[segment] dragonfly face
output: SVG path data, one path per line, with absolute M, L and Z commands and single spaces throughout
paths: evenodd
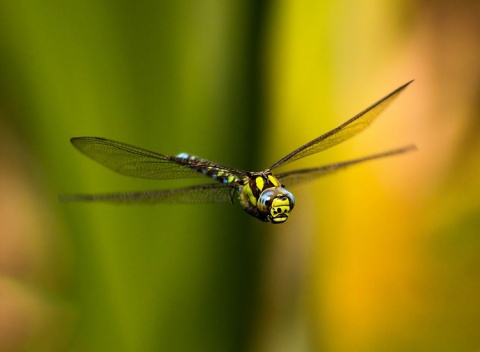
M 125 175 L 153 179 L 173 179 L 193 177 L 204 175 L 218 182 L 198 185 L 184 188 L 150 191 L 102 194 L 78 194 L 62 196 L 63 201 L 98 201 L 124 203 L 233 203 L 235 194 L 238 194 L 241 205 L 247 213 L 263 221 L 276 224 L 285 223 L 295 205 L 294 196 L 284 187 L 285 183 L 289 186 L 302 183 L 366 161 L 404 153 L 416 149 L 413 145 L 353 160 L 313 168 L 296 170 L 273 176 L 271 170 L 297 160 L 320 152 L 344 141 L 364 130 L 411 82 L 407 82 L 377 102 L 336 128 L 316 138 L 293 151 L 264 171 L 258 172 L 250 172 L 226 166 L 184 153 L 175 156 L 160 154 L 126 144 L 98 137 L 80 137 L 71 139 L 71 143 L 83 153 L 112 170 Z
M 270 171 L 263 171 L 265 172 L 251 173 L 246 178 L 243 186 L 239 188 L 239 197 L 241 204 L 246 212 L 255 217 L 263 221 L 277 224 L 285 222 L 294 206 L 294 198 L 292 194 L 281 185 L 277 178 L 272 175 Z
M 268 214 L 267 219 L 271 222 L 277 224 L 285 222 L 294 206 L 294 197 L 289 191 L 282 187 L 275 188 L 270 188 L 263 191 L 258 201 L 257 206 L 260 212 L 264 212 Z

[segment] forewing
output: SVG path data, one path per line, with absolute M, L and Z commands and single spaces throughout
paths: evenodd
M 210 165 L 220 166 L 206 160 L 198 158 L 196 159 L 183 158 L 160 154 L 126 144 L 102 138 L 94 137 L 77 137 L 71 139 L 71 142 L 76 148 L 89 157 L 112 170 L 124 175 L 152 179 L 171 179 L 201 176 L 200 170 Z M 235 170 L 226 167 L 224 169 Z
M 183 188 L 168 190 L 142 191 L 138 192 L 118 193 L 88 194 L 78 194 L 64 195 L 60 196 L 60 200 L 69 202 L 73 201 L 94 202 L 105 202 L 130 204 L 141 203 L 149 204 L 164 203 L 233 203 L 237 189 L 235 185 L 221 184 L 208 184 L 204 185 L 200 185 Z
M 315 179 L 319 177 L 327 175 L 354 165 L 368 161 L 401 154 L 415 150 L 417 150 L 415 146 L 411 145 L 402 148 L 368 156 L 362 158 L 313 168 L 296 170 L 278 175 L 275 175 L 279 181 L 289 187 L 293 185 L 298 185 Z
M 395 90 L 377 102 L 361 112 L 340 126 L 324 134 L 295 150 L 280 160 L 269 168 L 272 169 L 307 156 L 320 152 L 336 145 L 352 137 L 362 131 L 371 124 L 380 113 L 413 81 L 410 81 Z

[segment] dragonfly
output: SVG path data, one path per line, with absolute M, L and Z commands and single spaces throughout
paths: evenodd
M 181 188 L 148 191 L 94 194 L 72 194 L 61 197 L 66 201 L 111 202 L 118 203 L 234 203 L 236 198 L 246 213 L 262 221 L 277 224 L 284 223 L 289 217 L 295 205 L 294 195 L 285 187 L 298 185 L 349 167 L 358 164 L 373 160 L 406 153 L 416 149 L 415 145 L 408 145 L 404 147 L 347 161 L 310 168 L 300 169 L 274 175 L 272 171 L 282 166 L 330 148 L 352 137 L 367 128 L 377 117 L 413 80 L 404 84 L 339 126 L 325 133 L 296 149 L 263 171 L 252 172 L 226 166 L 186 153 L 181 153 L 175 156 L 162 154 L 104 138 L 94 137 L 77 137 L 71 138 L 72 145 L 85 155 L 117 173 L 129 176 L 151 179 L 175 179 L 202 176 L 209 177 L 217 182 Z

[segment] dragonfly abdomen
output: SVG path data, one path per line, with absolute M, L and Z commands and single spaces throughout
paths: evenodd
M 194 170 L 222 183 L 237 183 L 241 181 L 241 179 L 230 171 L 213 162 L 200 158 L 196 156 L 185 153 L 181 153 L 176 156 L 176 158 L 182 160 L 182 163 L 186 163 L 186 166 Z

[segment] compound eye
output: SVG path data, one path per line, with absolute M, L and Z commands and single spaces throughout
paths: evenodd
M 293 195 L 289 192 L 287 191 L 286 190 L 285 197 L 289 199 L 290 206 L 290 210 L 292 210 L 294 208 L 295 202 Z
M 277 192 L 272 187 L 271 189 L 267 189 L 263 191 L 257 203 L 257 207 L 259 211 L 265 213 L 269 213 L 273 199 L 275 199 Z

